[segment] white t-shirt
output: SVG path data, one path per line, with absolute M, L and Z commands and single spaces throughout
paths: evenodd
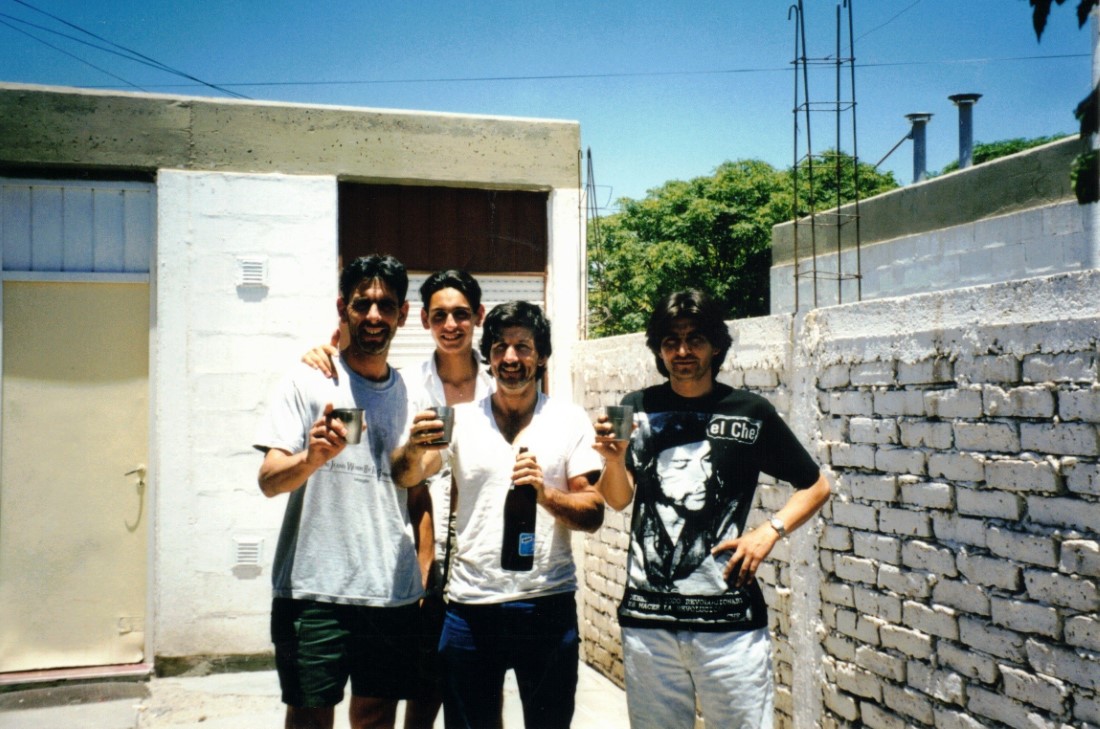
M 267 415 L 257 432 L 254 445 L 263 452 L 273 447 L 294 454 L 306 449 L 309 429 L 330 401 L 336 407 L 357 407 L 365 409 L 365 423 L 361 443 L 348 446 L 311 476 L 306 484 L 289 494 L 273 566 L 274 596 L 337 603 L 384 607 L 415 603 L 423 595 L 406 490 L 395 485 L 391 475 L 390 453 L 403 438 L 408 409 L 407 392 L 402 378 L 391 368 L 388 380 L 376 383 L 353 372 L 340 358 L 335 359 L 340 370 L 337 382 L 300 363 L 272 397 Z
M 510 445 L 501 434 L 492 415 L 491 398 L 456 406 L 454 431 L 449 452 L 458 490 L 456 510 L 457 537 L 447 592 L 448 598 L 462 604 L 491 604 L 576 590 L 575 568 L 572 556 L 571 532 L 540 505 L 536 512 L 534 568 L 526 572 L 514 572 L 501 569 L 504 503 L 511 481 L 511 476 L 519 446 L 526 446 L 543 470 L 545 487 L 568 491 L 568 478 L 602 469 L 602 459 L 593 449 L 595 431 L 584 410 L 571 403 L 551 399 L 540 393 L 531 423 Z
M 445 461 L 440 472 L 429 478 L 428 483 L 431 496 L 435 538 L 436 567 L 441 570 L 446 551 L 447 526 L 450 516 L 451 471 L 449 463 Z M 413 384 L 413 374 L 409 374 L 405 377 L 410 383 L 410 417 L 421 411 L 446 404 L 444 386 L 437 369 L 434 354 L 420 364 L 418 380 Z M 483 366 L 479 366 L 475 382 L 474 403 L 489 395 L 495 390 L 495 381 Z M 409 433 L 406 427 L 405 437 Z

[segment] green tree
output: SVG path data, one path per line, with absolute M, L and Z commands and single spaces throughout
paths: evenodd
M 592 337 L 643 331 L 653 302 L 676 290 L 701 287 L 723 302 L 733 319 L 768 314 L 771 228 L 792 218 L 792 175 L 759 160 L 739 160 L 721 164 L 712 175 L 685 181 L 671 181 L 650 191 L 643 200 L 620 199 L 620 212 L 589 226 L 589 321 Z M 813 167 L 814 195 L 822 209 L 836 205 L 837 177 L 830 165 L 820 164 Z M 867 165 L 860 164 L 861 197 L 898 186 L 892 175 L 875 173 Z M 841 198 L 846 201 L 852 198 L 851 157 L 841 154 Z M 808 170 L 802 169 L 798 186 L 806 185 L 807 192 L 799 195 L 800 210 L 809 211 Z
M 858 183 L 860 200 L 900 187 L 892 172 L 879 172 L 872 166 L 864 162 L 858 164 L 858 180 L 855 171 L 855 160 L 851 155 L 832 149 L 828 149 L 814 158 L 812 166 L 809 159 L 802 160 L 793 179 L 797 181 L 798 195 L 798 216 L 806 216 L 812 211 L 823 211 L 854 200 Z

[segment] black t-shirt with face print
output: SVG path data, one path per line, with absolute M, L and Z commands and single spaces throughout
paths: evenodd
M 620 625 L 708 631 L 750 630 L 767 626 L 766 605 L 756 582 L 739 589 L 727 584 L 721 573 L 731 553 L 712 556 L 709 551 L 721 541 L 738 536 L 744 529 L 761 472 L 799 488 L 809 487 L 818 479 L 819 468 L 770 403 L 761 396 L 717 383 L 710 394 L 696 398 L 682 398 L 666 383 L 628 394 L 621 403 L 634 407 L 636 426 L 626 464 L 635 476 L 635 489 L 626 590 L 619 611 Z

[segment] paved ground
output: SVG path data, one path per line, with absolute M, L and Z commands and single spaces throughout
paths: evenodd
M 284 714 L 278 696 L 278 682 L 274 671 L 214 674 L 208 676 L 153 679 L 147 683 L 94 684 L 77 690 L 33 690 L 0 696 L 0 729 L 271 729 L 282 726 Z M 588 666 L 581 665 L 577 696 L 577 708 L 573 724 L 578 729 L 626 729 L 628 725 L 624 691 Z M 506 729 L 523 727 L 522 715 L 518 695 L 510 673 L 505 692 L 504 723 Z M 348 729 L 345 704 L 336 710 L 336 729 Z M 441 716 L 434 725 L 440 729 L 443 725 Z M 75 702 L 62 705 L 47 705 L 58 702 Z

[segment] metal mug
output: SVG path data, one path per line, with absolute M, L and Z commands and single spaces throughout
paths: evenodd
M 633 430 L 633 408 L 630 406 L 607 406 L 605 409 L 608 421 L 612 426 L 613 430 L 612 434 L 616 440 L 629 440 Z
M 454 408 L 447 406 L 436 406 L 432 408 L 436 414 L 436 419 L 443 421 L 443 428 L 441 434 L 429 443 L 433 445 L 450 444 L 454 421 Z
M 340 420 L 344 425 L 346 429 L 346 442 L 349 444 L 356 444 L 360 443 L 362 435 L 364 410 L 359 408 L 340 408 L 334 409 L 331 413 L 331 418 Z

